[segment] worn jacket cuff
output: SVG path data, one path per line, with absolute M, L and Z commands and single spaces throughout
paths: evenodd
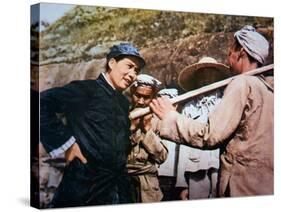
M 68 141 L 58 148 L 53 150 L 50 153 L 49 151 L 49 155 L 53 158 L 54 158 L 63 153 L 67 150 L 75 143 L 76 139 L 72 136 Z

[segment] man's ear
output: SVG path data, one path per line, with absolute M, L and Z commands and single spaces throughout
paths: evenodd
M 111 71 L 113 67 L 116 63 L 116 60 L 113 58 L 111 58 L 108 62 L 108 66 L 110 69 Z
M 238 60 L 241 58 L 247 57 L 248 56 L 247 53 L 243 47 L 239 50 Z

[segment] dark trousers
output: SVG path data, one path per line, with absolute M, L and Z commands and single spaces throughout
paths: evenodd
M 130 179 L 128 175 L 122 175 L 114 173 L 110 170 L 102 169 L 98 169 L 94 171 L 90 170 L 87 165 L 83 164 L 77 159 L 73 160 L 66 169 L 62 180 L 54 195 L 53 199 L 50 205 L 51 208 L 80 206 L 97 205 L 117 204 L 126 203 L 130 203 L 134 202 L 133 197 L 133 186 Z
M 158 176 L 159 182 L 160 187 L 164 195 L 162 201 L 165 201 L 178 200 L 178 197 L 177 192 L 175 188 L 176 181 L 176 177 L 162 176 Z

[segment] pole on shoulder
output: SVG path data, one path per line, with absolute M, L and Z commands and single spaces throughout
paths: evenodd
M 274 69 L 274 64 L 271 64 L 266 66 L 249 71 L 245 73 L 228 78 L 224 80 L 220 81 L 214 83 L 186 93 L 178 96 L 174 98 L 170 99 L 171 103 L 174 104 L 181 102 L 210 91 L 223 87 L 227 85 L 235 78 L 241 75 L 247 75 L 251 76 L 261 74 Z M 150 107 L 147 107 L 130 113 L 129 116 L 130 120 L 132 120 L 147 114 L 151 112 L 150 109 Z

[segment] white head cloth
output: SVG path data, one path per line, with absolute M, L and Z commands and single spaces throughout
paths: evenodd
M 168 96 L 169 98 L 173 98 L 177 96 L 178 96 L 178 90 L 174 88 L 169 88 L 171 89 L 163 89 L 158 92 L 158 95 L 163 96 Z
M 139 75 L 138 75 L 136 80 L 133 84 L 133 86 L 137 87 L 138 86 L 143 85 L 150 86 L 154 88 L 159 88 L 159 87 L 161 84 L 161 82 L 155 78 L 149 75 L 145 74 L 141 74 Z
M 235 33 L 234 36 L 249 55 L 259 62 L 259 63 L 264 64 L 268 55 L 269 47 L 268 41 L 259 33 L 256 31 L 254 27 L 247 25 L 240 30 Z

